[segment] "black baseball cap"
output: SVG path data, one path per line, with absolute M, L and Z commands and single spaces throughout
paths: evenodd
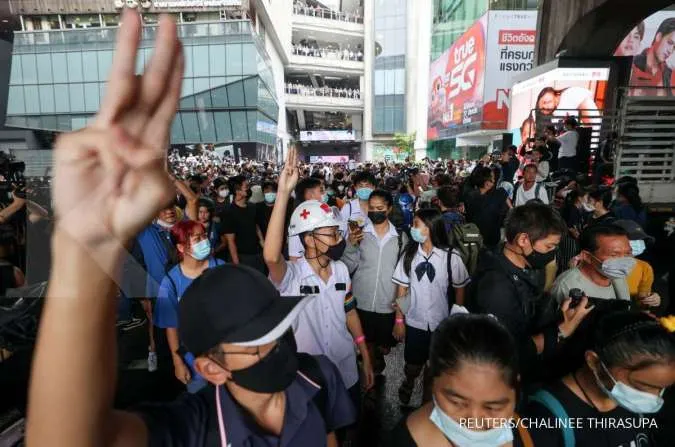
M 629 240 L 645 240 L 646 242 L 653 243 L 655 240 L 655 238 L 647 234 L 639 224 L 634 221 L 625 219 L 626 220 L 617 220 L 611 223 L 624 229 L 628 234 Z
M 178 313 L 180 338 L 187 349 L 196 356 L 202 355 L 220 343 L 229 343 L 241 346 L 260 346 L 270 343 L 279 338 L 288 330 L 311 297 L 296 296 L 292 297 L 282 297 L 272 283 L 261 272 L 246 266 L 225 264 L 206 271 L 191 283 L 180 300 Z

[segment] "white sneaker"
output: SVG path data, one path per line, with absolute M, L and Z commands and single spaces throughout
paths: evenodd
M 151 372 L 155 372 L 158 368 L 158 363 L 157 356 L 156 352 L 150 351 L 148 354 L 148 360 L 147 358 L 148 367 L 148 371 Z

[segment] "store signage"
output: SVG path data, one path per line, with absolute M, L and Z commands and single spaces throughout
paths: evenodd
M 235 7 L 242 6 L 242 0 L 154 0 L 153 4 L 155 8 L 207 8 L 230 7 Z

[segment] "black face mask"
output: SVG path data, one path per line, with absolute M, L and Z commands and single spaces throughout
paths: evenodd
M 525 256 L 524 255 L 525 259 L 532 269 L 536 269 L 539 270 L 543 269 L 551 262 L 555 259 L 555 249 L 547 253 L 542 253 L 537 251 L 533 249 L 531 254 Z
M 380 224 L 386 221 L 387 220 L 387 216 L 386 212 L 382 211 L 376 211 L 372 212 L 369 212 L 368 215 L 369 219 L 374 223 L 372 224 Z
M 346 241 L 343 239 L 337 244 L 329 247 L 325 254 L 329 258 L 334 261 L 340 260 L 344 253 L 346 246 Z
M 298 370 L 297 348 L 293 334 L 290 330 L 283 337 L 279 339 L 277 344 L 268 354 L 255 364 L 247 368 L 231 372 L 233 382 L 242 387 L 248 390 L 259 393 L 273 393 L 280 392 L 288 388 L 295 378 Z

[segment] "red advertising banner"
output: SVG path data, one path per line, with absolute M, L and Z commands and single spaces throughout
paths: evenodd
M 433 139 L 439 137 L 442 130 L 451 127 L 480 121 L 482 113 L 484 84 L 485 62 L 485 38 L 486 22 L 485 16 L 477 22 L 450 47 L 447 51 L 431 64 L 431 83 L 432 89 L 430 99 L 428 138 Z

